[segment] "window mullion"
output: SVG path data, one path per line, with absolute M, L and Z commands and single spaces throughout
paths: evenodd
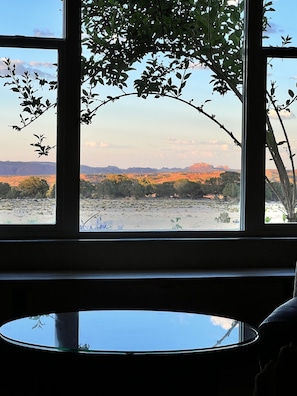
M 262 52 L 262 25 L 263 5 L 262 0 L 246 0 L 246 9 L 245 56 L 244 66 L 245 70 L 244 91 L 244 105 L 243 132 L 242 173 L 242 225 L 247 234 L 257 235 L 263 231 L 265 204 L 265 107 L 265 86 L 266 76 L 265 58 Z
M 80 0 L 66 0 L 64 5 L 65 9 L 64 31 L 65 45 L 59 56 L 59 80 L 58 103 L 58 128 L 57 163 L 57 223 L 61 231 L 69 236 L 73 236 L 78 231 L 79 221 L 79 203 L 80 145 L 80 95 L 81 61 L 81 48 L 80 39 L 81 35 Z

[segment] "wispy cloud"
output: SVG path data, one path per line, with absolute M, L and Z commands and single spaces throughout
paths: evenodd
M 231 149 L 229 148 L 234 146 L 229 144 L 224 141 L 213 139 L 211 140 L 199 142 L 199 146 L 202 147 L 209 147 L 209 148 L 213 153 L 213 150 L 217 150 L 226 152 L 227 151 Z
M 50 29 L 42 30 L 38 29 L 34 29 L 33 32 L 34 36 L 37 37 L 55 37 L 54 33 L 49 30 Z
M 36 67 L 38 68 L 42 67 L 43 68 L 56 68 L 56 67 L 53 63 L 47 62 L 37 62 L 33 61 L 28 63 L 30 64 L 29 65 L 36 68 Z
M 216 139 L 212 139 L 207 141 L 201 142 L 199 144 L 207 145 L 224 146 L 229 146 L 229 145 L 225 143 L 227 142 L 220 140 Z
M 191 145 L 195 145 L 198 143 L 193 139 L 188 140 L 186 139 L 178 139 L 170 137 L 167 140 L 168 143 L 173 145 L 184 146 Z
M 216 157 L 220 153 L 225 153 L 232 150 L 233 146 L 232 144 L 229 144 L 224 141 L 214 139 L 205 141 L 199 141 L 199 142 L 194 139 L 185 139 L 185 140 L 173 138 L 168 138 L 167 141 L 168 146 L 162 151 L 173 150 L 176 152 L 176 156 L 181 159 L 189 158 L 202 157 L 210 159 Z
M 197 63 L 191 63 L 188 67 L 188 69 L 196 69 L 194 70 L 198 69 L 200 70 L 202 69 L 206 69 L 207 67 L 206 65 L 199 62 L 195 62 Z
M 111 146 L 107 143 L 103 142 L 89 141 L 88 141 L 83 144 L 85 147 L 96 148 L 107 148 Z
M 282 119 L 292 119 L 296 118 L 294 113 L 293 113 L 290 111 L 284 110 L 282 110 L 279 112 Z M 277 115 L 276 111 L 272 109 L 273 110 L 269 110 L 268 114 L 270 118 L 275 119 L 279 118 L 277 116 Z
M 19 59 L 11 59 L 11 64 L 15 64 L 15 71 L 17 75 L 21 75 L 26 71 L 32 74 L 33 73 L 37 73 L 39 76 L 53 78 L 53 74 L 52 73 L 48 73 L 41 69 L 53 69 L 57 68 L 51 63 L 47 62 L 30 62 L 28 63 L 23 61 Z M 5 58 L 1 58 L 0 61 L 0 75 L 3 75 L 2 76 L 7 74 L 7 68 L 4 62 L 3 62 Z
M 13 59 L 15 60 L 11 60 L 11 63 L 15 65 L 16 69 L 16 74 L 23 74 L 26 69 L 24 66 L 24 62 L 18 59 Z M 0 75 L 6 75 L 7 73 L 7 68 L 4 62 L 4 59 L 6 58 L 1 58 L 0 61 Z
M 234 321 L 235 320 L 227 318 L 221 317 L 211 316 L 210 321 L 215 325 L 220 326 L 225 330 L 226 330 L 230 329 Z
M 269 22 L 269 26 L 267 26 L 266 34 L 275 34 L 280 32 L 281 30 L 278 26 L 278 25 L 270 21 Z

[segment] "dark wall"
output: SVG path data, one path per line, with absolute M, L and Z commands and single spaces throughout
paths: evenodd
M 208 313 L 229 316 L 245 321 L 253 325 L 257 325 L 273 307 L 292 296 L 293 284 L 293 270 L 291 275 L 280 276 L 246 275 L 238 273 L 237 275 L 207 274 L 190 275 L 184 278 L 160 276 L 127 277 L 114 274 L 104 277 L 94 279 L 94 274 L 82 279 L 78 276 L 67 279 L 40 279 L 30 280 L 25 278 L 17 280 L 17 275 L 13 275 L 13 279 L 0 280 L 0 321 L 2 322 L 10 318 L 35 314 L 54 312 L 73 311 L 81 309 L 104 308 L 136 308 L 181 310 Z
M 180 271 L 192 269 L 196 270 L 229 269 L 239 269 L 294 268 L 297 259 L 296 248 L 297 238 L 237 238 L 177 239 L 170 238 L 166 239 L 136 239 L 64 240 L 0 240 L 0 248 L 3 259 L 0 263 L 0 271 L 72 271 L 76 270 L 85 271 L 93 270 L 98 271 L 129 271 L 176 270 Z

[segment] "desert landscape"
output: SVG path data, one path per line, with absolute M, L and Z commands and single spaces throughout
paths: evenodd
M 239 204 L 207 199 L 192 200 L 188 199 L 144 199 L 140 200 L 130 199 L 108 200 L 81 199 L 80 205 L 80 231 L 121 231 L 184 230 L 239 230 L 240 209 Z M 2 199 L 0 206 L 0 224 L 55 224 L 55 199 Z M 268 203 L 265 216 L 270 223 L 283 223 L 283 218 L 280 203 Z
M 111 199 L 90 199 L 84 198 L 80 200 L 80 231 L 145 231 L 158 230 L 162 231 L 175 230 L 240 230 L 240 204 L 232 201 L 219 199 L 208 199 L 154 198 L 150 197 L 138 199 L 131 198 Z M 8 199 L 2 198 L 0 205 L 0 224 L 55 224 L 56 203 L 54 198 L 30 199 Z M 178 170 L 159 170 L 131 168 L 127 170 L 117 169 L 130 178 L 137 179 L 145 177 L 151 184 L 158 184 L 183 179 L 203 183 L 208 179 L 220 177 L 221 173 L 230 170 L 226 167 L 215 168 L 211 165 L 204 163 L 197 163 L 187 168 Z M 14 187 L 27 178 L 29 173 L 46 180 L 50 188 L 55 184 L 56 178 L 52 171 L 55 165 L 51 163 L 44 163 L 0 162 L 0 183 L 7 183 Z M 283 223 L 283 217 L 282 206 L 277 202 L 266 203 L 265 219 L 266 223 Z M 80 178 L 94 184 L 101 182 L 107 175 L 101 171 L 114 171 L 113 166 L 112 169 L 106 168 L 90 168 L 86 169 L 89 173 L 81 173 Z M 278 181 L 276 171 L 267 171 L 267 175 L 271 181 Z

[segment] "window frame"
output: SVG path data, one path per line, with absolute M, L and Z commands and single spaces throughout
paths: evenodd
M 244 80 L 243 128 L 244 132 L 242 154 L 241 199 L 241 218 L 243 229 L 239 231 L 189 231 L 109 232 L 79 232 L 79 189 L 80 167 L 80 73 L 81 39 L 80 0 L 64 0 L 64 38 L 48 38 L 9 36 L 0 36 L 0 47 L 11 47 L 56 49 L 58 53 L 58 83 L 57 140 L 57 169 L 56 192 L 57 208 L 55 225 L 0 225 L 0 240 L 16 239 L 45 240 L 50 238 L 58 240 L 91 240 L 96 243 L 103 240 L 165 240 L 186 240 L 190 238 L 195 240 L 216 239 L 223 240 L 228 238 L 288 237 L 296 236 L 297 224 L 264 224 L 265 200 L 265 107 L 266 63 L 268 57 L 290 57 L 297 58 L 297 48 L 262 47 L 262 20 L 263 4 L 262 0 L 246 0 L 245 7 Z
M 0 238 L 41 237 L 77 237 L 79 221 L 79 201 L 73 197 L 78 197 L 80 169 L 79 163 L 80 157 L 79 153 L 80 139 L 80 89 L 81 31 L 80 0 L 63 0 L 63 38 L 47 38 L 20 36 L 0 36 L 0 47 L 25 48 L 48 49 L 57 50 L 58 56 L 57 123 L 56 190 L 56 224 L 52 225 L 0 225 Z M 72 116 L 77 113 L 77 117 Z

